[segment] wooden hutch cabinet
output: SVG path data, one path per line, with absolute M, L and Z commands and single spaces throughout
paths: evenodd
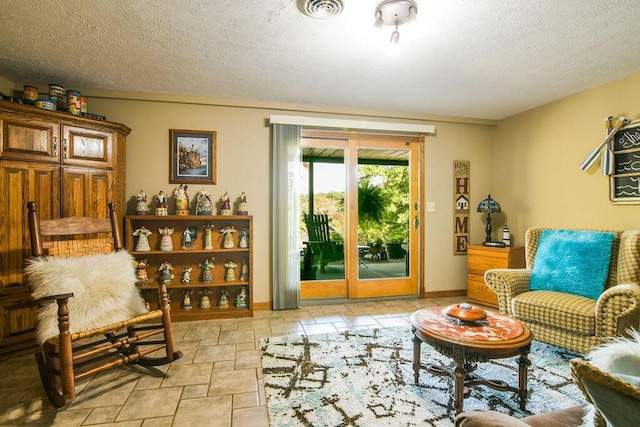
M 114 201 L 119 218 L 125 218 L 125 141 L 131 129 L 120 124 L 39 109 L 32 106 L 0 101 L 0 182 L 2 186 L 2 197 L 0 201 L 0 359 L 9 354 L 15 354 L 32 346 L 34 342 L 35 310 L 27 304 L 30 297 L 24 284 L 22 272 L 26 258 L 30 256 L 28 228 L 26 221 L 26 202 L 32 200 L 36 202 L 40 218 L 45 219 L 72 216 L 95 216 L 107 218 L 109 201 Z
M 524 247 L 519 246 L 503 247 L 494 247 L 479 245 L 469 245 L 467 254 L 468 258 L 468 281 L 467 298 L 469 302 L 497 308 L 498 306 L 498 301 L 496 293 L 486 285 L 484 278 L 484 274 L 488 269 L 505 268 L 525 268 Z

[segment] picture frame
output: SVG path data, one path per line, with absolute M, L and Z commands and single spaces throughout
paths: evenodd
M 168 183 L 199 184 L 216 184 L 216 176 L 217 168 L 216 161 L 217 155 L 216 144 L 217 135 L 216 131 L 187 130 L 169 129 L 169 168 L 170 174 Z

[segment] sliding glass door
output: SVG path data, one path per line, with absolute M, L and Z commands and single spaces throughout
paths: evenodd
M 326 298 L 364 298 L 418 294 L 418 231 L 419 227 L 418 194 L 418 137 L 374 135 L 319 131 L 303 131 L 302 146 L 302 172 L 300 177 L 301 199 L 301 230 L 300 235 L 301 299 Z

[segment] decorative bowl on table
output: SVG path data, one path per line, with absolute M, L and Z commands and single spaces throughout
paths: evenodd
M 487 313 L 479 307 L 466 303 L 462 303 L 458 304 L 453 304 L 445 308 L 444 313 L 448 317 L 464 322 L 477 322 L 485 320 L 487 317 Z

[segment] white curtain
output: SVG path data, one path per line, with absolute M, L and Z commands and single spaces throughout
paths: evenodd
M 272 173 L 273 195 L 272 228 L 272 292 L 273 310 L 296 309 L 300 307 L 300 254 L 299 241 L 300 220 L 299 197 L 299 169 L 301 162 L 301 154 L 299 146 L 301 127 L 292 125 L 272 124 Z

